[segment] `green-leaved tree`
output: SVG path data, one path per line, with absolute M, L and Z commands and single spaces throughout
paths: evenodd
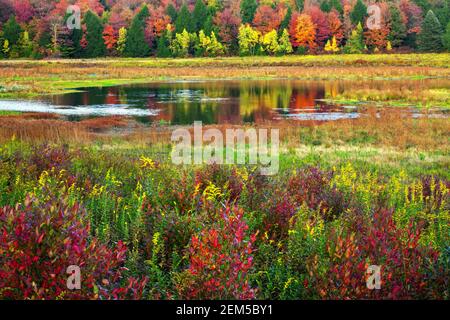
M 133 19 L 130 27 L 127 31 L 125 46 L 123 54 L 128 57 L 143 57 L 148 56 L 150 52 L 150 48 L 145 38 L 145 25 L 146 21 L 149 16 L 149 12 L 148 8 L 145 4 L 137 15 Z
M 85 49 L 85 55 L 90 58 L 104 56 L 106 53 L 106 47 L 104 43 L 104 40 L 102 36 L 104 27 L 100 18 L 96 14 L 89 10 L 85 15 L 84 20 L 86 27 L 86 37 L 87 45 Z
M 418 37 L 418 42 L 419 50 L 426 52 L 437 52 L 442 51 L 443 47 L 442 42 L 442 36 L 443 32 L 441 24 L 437 18 L 434 14 L 432 10 L 429 10 L 424 20 L 422 25 L 421 32 Z

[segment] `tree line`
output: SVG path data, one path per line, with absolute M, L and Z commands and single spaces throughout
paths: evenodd
M 238 0 L 234 1 L 214 0 L 149 0 L 64 0 L 43 2 L 38 0 L 3 0 L 0 6 L 0 58 L 41 58 L 45 57 L 90 58 L 107 56 L 140 57 L 156 56 L 161 57 L 213 56 L 232 55 L 268 55 L 337 53 L 341 52 L 348 53 L 407 52 L 411 51 L 438 52 L 450 49 L 450 0 L 405 0 L 383 1 L 343 0 Z M 74 18 L 73 12 L 67 10 L 72 4 L 81 10 L 79 28 L 69 28 L 67 21 Z M 367 6 L 377 4 L 378 11 L 371 13 Z M 373 20 L 378 24 L 376 28 L 370 27 L 367 20 Z

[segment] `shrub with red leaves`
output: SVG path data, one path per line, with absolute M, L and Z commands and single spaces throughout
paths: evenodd
M 252 253 L 255 236 L 247 237 L 248 226 L 243 219 L 243 211 L 235 207 L 227 206 L 221 213 L 221 219 L 216 226 L 204 231 L 199 235 L 193 236 L 188 250 L 189 254 L 190 264 L 188 271 L 187 271 L 190 281 L 186 289 L 179 294 L 186 299 L 251 299 L 255 298 L 255 290 L 250 287 L 248 273 L 252 267 L 253 261 Z
M 445 274 L 444 270 L 433 272 L 433 268 L 437 265 L 439 254 L 435 249 L 419 245 L 421 230 L 420 226 L 409 225 L 407 229 L 403 230 L 397 228 L 392 217 L 393 213 L 389 210 L 381 210 L 374 214 L 372 223 L 362 228 L 364 232 L 358 233 L 346 233 L 342 234 L 332 233 L 328 242 L 327 249 L 330 261 L 329 273 L 322 279 L 311 279 L 315 284 L 315 289 L 323 299 L 403 299 L 432 298 L 440 296 L 445 290 Z M 369 290 L 366 284 L 367 276 L 367 268 L 371 265 L 377 265 L 381 267 L 381 290 Z M 311 259 L 309 267 L 310 272 L 314 274 L 318 267 L 317 260 Z M 435 275 L 442 275 L 436 279 Z M 434 283 L 429 283 L 431 278 Z
M 111 249 L 89 236 L 89 226 L 84 211 L 77 205 L 70 207 L 63 201 L 55 199 L 46 203 L 39 203 L 34 199 L 27 198 L 23 206 L 18 205 L 14 208 L 8 207 L 0 208 L 0 298 L 5 299 L 140 299 L 147 279 L 141 281 L 131 278 L 123 279 L 124 264 L 127 248 L 122 242 L 118 242 L 115 248 Z M 66 274 L 66 269 L 72 265 L 79 266 L 81 273 L 81 290 L 68 290 L 67 285 L 67 280 L 70 275 Z
M 313 210 L 318 210 L 324 214 L 324 219 L 329 221 L 351 208 L 351 201 L 335 188 L 330 186 L 331 173 L 324 172 L 315 167 L 312 167 L 298 172 L 295 176 L 291 178 L 288 184 L 288 189 L 299 205 L 306 203 L 309 208 Z
M 37 170 L 37 172 L 48 171 L 54 168 L 58 170 L 67 169 L 70 163 L 72 155 L 69 152 L 68 147 L 64 146 L 57 148 L 46 145 L 42 145 L 34 148 L 33 153 L 30 159 L 30 165 L 35 166 Z

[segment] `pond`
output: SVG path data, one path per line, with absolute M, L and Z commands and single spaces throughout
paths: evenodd
M 75 121 L 86 118 L 102 116 L 131 116 L 144 123 L 163 122 L 174 124 L 191 124 L 195 121 L 201 121 L 205 124 L 225 123 L 236 124 L 279 120 L 286 119 L 302 121 L 327 121 L 360 118 L 366 110 L 356 102 L 336 104 L 329 101 L 348 96 L 349 91 L 388 94 L 398 99 L 399 93 L 420 92 L 430 87 L 437 90 L 450 88 L 450 81 L 445 79 L 424 81 L 402 80 L 380 81 L 310 81 L 277 79 L 279 80 L 227 80 L 155 82 L 151 83 L 102 87 L 79 88 L 76 92 L 42 97 L 38 100 L 26 101 L 0 100 L 0 110 L 31 112 L 48 112 L 62 115 L 70 120 Z M 413 106 L 404 109 L 413 116 L 421 116 L 421 112 Z M 446 116 L 445 112 L 437 111 L 438 116 Z

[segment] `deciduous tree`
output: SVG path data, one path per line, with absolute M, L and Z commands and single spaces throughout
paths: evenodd
M 326 14 L 317 6 L 312 6 L 307 9 L 306 12 L 310 17 L 315 27 L 315 41 L 319 47 L 324 47 L 325 43 L 331 36 L 331 32 L 328 19 Z
M 269 32 L 274 29 L 277 30 L 281 23 L 282 18 L 278 12 L 273 8 L 267 5 L 261 5 L 256 11 L 253 21 L 253 26 L 259 31 L 264 34 Z
M 328 22 L 331 34 L 336 40 L 339 46 L 341 42 L 344 37 L 344 31 L 343 24 L 340 18 L 340 16 L 337 10 L 333 9 L 328 15 Z
M 303 47 L 313 51 L 316 47 L 315 39 L 316 33 L 316 29 L 312 20 L 309 15 L 305 14 L 294 13 L 291 20 L 289 32 L 291 39 L 292 46 L 296 48 Z
M 257 52 L 257 48 L 261 34 L 260 32 L 252 28 L 249 24 L 240 25 L 238 38 L 239 42 L 239 50 L 241 55 L 253 55 Z
M 103 33 L 103 37 L 106 48 L 111 51 L 116 47 L 117 42 L 117 38 L 114 30 L 112 26 L 111 25 L 107 25 L 104 29 Z

